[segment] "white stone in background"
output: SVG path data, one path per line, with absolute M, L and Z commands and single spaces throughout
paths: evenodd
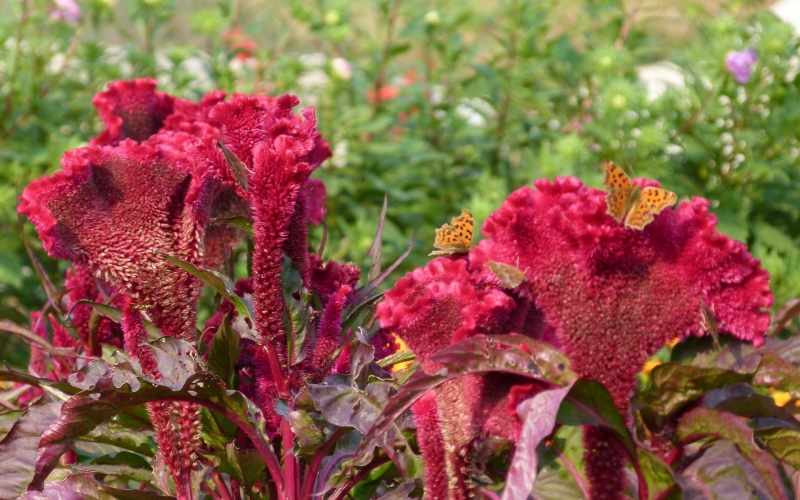
M 770 9 L 776 16 L 794 28 L 796 32 L 800 33 L 800 0 L 780 0 L 771 6 Z
M 684 76 L 679 66 L 667 61 L 662 61 L 640 66 L 636 69 L 639 80 L 646 86 L 649 100 L 654 100 L 660 97 L 670 87 L 678 89 L 685 87 Z

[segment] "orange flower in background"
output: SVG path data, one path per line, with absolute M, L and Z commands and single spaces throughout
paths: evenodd
M 367 92 L 367 99 L 370 104 L 377 104 L 383 102 L 390 101 L 396 98 L 400 95 L 400 90 L 397 86 L 391 85 L 384 85 L 376 92 L 373 88 Z
M 258 43 L 251 37 L 247 36 L 241 28 L 235 28 L 224 31 L 221 36 L 223 40 L 229 49 L 235 52 L 235 58 L 240 59 L 247 59 L 254 56 L 255 53 L 258 48 Z

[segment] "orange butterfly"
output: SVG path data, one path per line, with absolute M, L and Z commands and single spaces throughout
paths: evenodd
M 444 224 L 441 228 L 437 229 L 435 238 L 434 247 L 440 249 L 430 253 L 429 256 L 438 255 L 447 255 L 457 253 L 468 253 L 471 247 L 474 233 L 474 221 L 472 213 L 466 209 L 462 209 L 461 215 L 452 219 L 451 224 Z
M 603 160 L 602 166 L 605 172 L 605 179 L 604 184 L 607 189 L 606 199 L 607 207 L 607 213 L 619 222 L 624 222 L 625 227 L 641 230 L 648 224 L 653 221 L 655 216 L 667 207 L 675 204 L 677 200 L 677 195 L 671 191 L 654 187 L 647 187 L 642 189 L 638 186 L 633 186 L 629 177 L 621 168 L 609 160 Z

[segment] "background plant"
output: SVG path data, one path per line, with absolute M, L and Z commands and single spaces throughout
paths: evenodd
M 777 310 L 800 293 L 798 234 L 798 144 L 797 39 L 793 31 L 756 4 L 688 2 L 669 12 L 650 2 L 499 2 L 490 6 L 471 3 L 391 0 L 358 3 L 334 1 L 269 4 L 243 1 L 192 3 L 161 1 L 112 2 L 97 0 L 78 2 L 79 14 L 49 0 L 7 1 L 0 27 L 3 44 L 0 95 L 0 228 L 0 315 L 23 324 L 46 298 L 18 237 L 15 212 L 17 192 L 32 179 L 56 169 L 63 151 L 81 145 L 102 128 L 89 102 L 110 80 L 154 75 L 164 91 L 195 100 L 210 89 L 277 95 L 289 90 L 317 108 L 322 133 L 330 140 L 334 155 L 319 174 L 329 189 L 328 256 L 369 267 L 367 256 L 384 193 L 390 199 L 385 226 L 388 255 L 399 255 L 414 228 L 414 250 L 398 272 L 423 265 L 434 228 L 467 206 L 481 223 L 511 190 L 543 176 L 578 175 L 598 187 L 602 178 L 592 167 L 608 156 L 637 174 L 655 178 L 682 196 L 701 195 L 711 200 L 721 231 L 746 243 L 771 273 Z M 642 65 L 669 60 L 684 83 L 654 88 L 639 81 Z M 748 82 L 742 84 L 725 69 L 726 53 L 750 47 L 759 55 Z M 28 351 L 17 337 L 4 334 L 3 358 L 24 367 Z M 64 265 L 42 258 L 46 272 L 63 277 Z M 321 230 L 311 230 L 313 244 L 321 240 Z M 787 332 L 797 329 L 788 314 Z
M 79 2 L 81 17 L 72 25 L 50 0 L 7 1 L 0 31 L 3 45 L 0 132 L 3 167 L 0 171 L 0 274 L 2 315 L 19 321 L 43 299 L 17 237 L 14 211 L 16 191 L 40 174 L 56 169 L 61 153 L 94 135 L 101 123 L 91 109 L 90 98 L 110 80 L 153 75 L 163 91 L 193 99 L 212 89 L 277 95 L 290 90 L 317 107 L 321 131 L 330 141 L 335 155 L 320 174 L 332 195 L 328 220 L 332 257 L 352 261 L 363 267 L 384 193 L 390 196 L 386 225 L 387 245 L 399 253 L 414 228 L 415 249 L 399 271 L 422 265 L 433 229 L 468 206 L 480 224 L 510 190 L 544 176 L 576 174 L 598 187 L 602 176 L 592 167 L 608 156 L 637 174 L 656 178 L 683 197 L 698 195 L 711 199 L 723 232 L 747 243 L 771 272 L 777 308 L 800 293 L 798 238 L 797 107 L 796 37 L 791 29 L 756 4 L 689 2 L 669 11 L 652 2 L 527 2 L 511 0 L 489 4 L 403 0 L 265 3 L 244 1 L 192 3 L 161 1 L 116 2 L 97 0 Z M 725 69 L 725 53 L 753 46 L 760 57 L 748 84 L 738 84 Z M 686 84 L 647 86 L 638 79 L 642 65 L 669 60 Z M 13 339 L 3 357 L 24 365 L 24 350 L 13 351 Z

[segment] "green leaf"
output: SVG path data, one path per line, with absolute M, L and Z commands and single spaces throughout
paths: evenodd
M 92 301 L 83 299 L 76 302 L 76 304 L 84 304 L 89 306 L 100 315 L 108 318 L 117 323 L 121 323 L 122 317 L 122 311 L 118 308 L 105 304 L 99 303 Z M 145 327 L 148 333 L 149 340 L 154 340 L 161 337 L 163 335 L 160 329 L 151 322 L 143 318 L 142 319 Z
M 252 322 L 255 316 L 252 305 L 249 301 L 238 296 L 234 291 L 235 284 L 229 277 L 217 270 L 209 267 L 198 267 L 191 263 L 182 260 L 172 255 L 162 254 L 167 261 L 179 267 L 199 279 L 210 287 L 224 298 L 229 300 L 234 306 L 240 316 L 249 318 Z
M 306 411 L 300 410 L 295 410 L 288 413 L 287 417 L 291 428 L 295 437 L 295 453 L 302 454 L 311 454 L 322 446 L 326 441 L 326 436 Z
M 139 431 L 133 431 L 115 422 L 108 422 L 99 425 L 90 432 L 79 439 L 81 441 L 104 444 L 114 446 L 125 450 L 129 450 L 152 458 L 155 454 L 154 449 L 155 445 L 151 438 Z
M 755 430 L 755 434 L 764 445 L 781 461 L 795 468 L 800 470 L 800 431 L 795 429 L 781 428 L 773 428 L 769 429 Z
M 226 315 L 223 319 L 222 323 L 213 338 L 209 351 L 208 362 L 209 370 L 223 380 L 230 387 L 232 387 L 236 364 L 241 351 L 239 335 L 231 328 L 230 321 L 230 315 Z
M 209 225 L 221 225 L 243 231 L 251 240 L 254 238 L 254 233 L 252 225 L 252 222 L 245 217 L 237 216 L 239 217 L 215 218 L 209 219 Z
M 613 431 L 633 458 L 635 454 L 635 446 L 623 418 L 608 391 L 600 382 L 593 380 L 578 380 L 573 386 L 559 410 L 557 421 L 563 424 L 576 426 L 585 425 L 590 425 L 606 427 Z
M 0 476 L 0 500 L 14 500 L 24 492 L 34 477 L 34 470 L 39 450 L 40 441 L 45 431 L 58 419 L 63 402 L 50 402 L 45 396 L 40 399 L 23 412 L 0 443 L 0 468 L 3 472 Z
M 677 484 L 673 476 L 672 469 L 656 455 L 638 446 L 636 450 L 637 455 L 638 467 L 644 479 L 647 486 L 647 500 L 653 500 L 662 499 L 677 488 Z
M 302 277 L 290 259 L 286 256 L 283 261 L 282 274 L 282 288 L 286 307 L 284 317 L 284 323 L 285 331 L 290 334 L 288 338 L 291 365 L 295 365 L 303 361 L 305 357 L 305 344 L 311 327 L 313 311 L 309 304 L 310 300 L 308 293 L 303 286 Z M 299 300 L 295 297 L 296 293 L 300 296 Z
M 561 426 L 556 432 L 549 446 L 545 448 L 542 465 L 533 488 L 531 495 L 538 500 L 585 499 L 589 498 L 588 489 L 588 483 L 585 474 L 583 435 L 583 428 L 572 426 Z

